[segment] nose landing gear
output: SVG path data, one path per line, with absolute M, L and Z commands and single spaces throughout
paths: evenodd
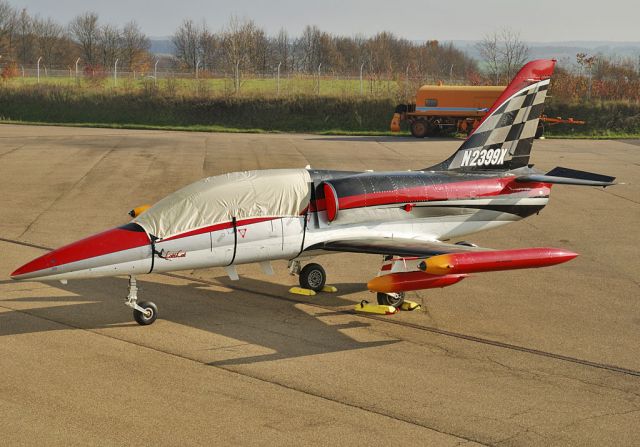
M 150 325 L 157 319 L 158 311 L 157 307 L 153 302 L 143 301 L 138 304 L 137 297 L 137 293 L 138 289 L 136 280 L 134 276 L 129 276 L 129 294 L 125 300 L 125 304 L 133 309 L 133 316 L 137 323 L 141 325 Z

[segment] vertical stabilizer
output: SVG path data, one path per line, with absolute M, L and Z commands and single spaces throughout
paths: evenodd
M 532 145 L 543 109 L 549 82 L 555 66 L 556 60 L 536 60 L 528 63 L 520 70 L 486 114 L 480 124 L 449 159 L 427 169 L 432 170 L 459 170 L 463 171 L 508 170 L 526 166 L 529 162 Z

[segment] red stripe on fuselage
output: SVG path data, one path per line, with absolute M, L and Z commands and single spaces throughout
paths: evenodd
M 226 222 L 222 223 L 213 225 L 190 231 L 180 234 L 164 239 L 160 242 L 173 240 L 191 236 L 206 233 L 222 230 L 226 229 L 233 228 L 233 222 Z M 236 221 L 236 227 L 239 227 L 272 220 L 279 219 L 281 218 L 277 217 L 269 217 L 267 218 L 252 218 L 241 220 Z
M 446 183 L 408 188 L 401 188 L 394 190 L 360 194 L 343 197 L 339 197 L 338 208 L 342 210 L 372 206 L 412 203 L 413 202 L 443 201 L 479 198 L 510 194 L 521 192 L 536 191 L 536 196 L 539 196 L 538 191 L 542 188 L 548 195 L 551 185 L 544 183 L 516 183 L 513 177 L 504 177 L 479 180 Z M 326 209 L 324 199 L 318 199 L 312 209 L 320 211 Z
M 22 266 L 10 275 L 14 277 L 75 262 L 139 247 L 150 244 L 149 236 L 143 231 L 134 231 L 126 229 L 120 227 L 103 232 L 75 242 L 57 249 L 38 258 Z M 172 240 L 233 227 L 233 222 L 226 222 L 183 233 L 164 240 Z M 236 222 L 236 227 L 277 219 L 278 218 L 254 218 L 241 220 Z

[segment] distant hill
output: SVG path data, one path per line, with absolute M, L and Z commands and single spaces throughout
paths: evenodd
M 602 54 L 608 57 L 617 58 L 630 58 L 640 63 L 640 42 L 618 42 L 596 41 L 566 41 L 562 42 L 526 42 L 530 49 L 530 59 L 545 58 L 554 58 L 563 64 L 576 64 L 576 53 L 585 53 L 589 55 Z M 481 59 L 476 45 L 480 41 L 458 40 L 453 40 L 451 43 L 475 59 Z
M 150 49 L 151 53 L 158 55 L 173 54 L 174 50 L 174 47 L 170 37 L 155 37 L 150 39 L 151 47 Z

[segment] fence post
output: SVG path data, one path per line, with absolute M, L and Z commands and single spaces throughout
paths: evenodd
M 75 77 L 77 81 L 78 79 L 78 64 L 81 58 L 79 57 L 78 57 L 75 63 Z
M 365 63 L 366 62 L 363 62 L 360 67 L 360 93 L 362 96 L 363 92 L 363 70 Z
M 117 67 L 119 60 L 120 59 L 116 58 L 114 66 L 114 87 L 117 87 Z
M 279 96 L 280 92 L 280 69 L 282 61 L 281 63 L 280 61 L 277 67 L 277 96 Z
M 156 59 L 154 66 L 154 86 L 158 85 L 157 84 L 157 66 L 159 62 L 159 59 Z
M 37 82 L 39 85 L 40 81 L 40 62 L 42 58 L 43 57 L 39 57 L 37 61 Z
M 318 67 L 318 77 L 317 92 L 318 96 L 320 93 L 320 83 L 321 69 L 322 63 L 320 63 Z
M 238 93 L 239 93 L 240 84 L 239 73 L 239 65 L 240 61 L 239 60 L 236 62 L 235 73 L 235 92 Z
M 198 60 L 196 64 L 195 71 L 195 79 L 198 79 L 198 69 L 200 65 L 200 60 Z

